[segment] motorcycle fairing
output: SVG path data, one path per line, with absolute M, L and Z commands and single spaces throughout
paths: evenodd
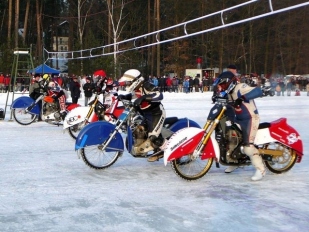
M 193 127 L 200 128 L 199 124 L 198 124 L 194 121 L 191 120 L 187 118 L 182 118 L 180 119 L 173 124 L 171 125 L 169 129 L 174 132 L 176 132 L 180 130 L 181 129 L 188 127 Z
M 88 113 L 91 107 L 89 106 L 82 106 L 75 108 L 70 111 L 69 111 L 64 120 L 63 125 L 63 129 L 67 129 L 67 128 L 82 122 L 85 120 Z M 89 122 L 93 122 L 98 121 L 98 118 L 94 111 L 93 111 L 89 119 Z
M 75 103 L 72 103 L 68 104 L 66 108 L 67 108 L 68 111 L 70 111 L 76 108 L 82 106 L 79 104 Z
M 167 143 L 166 148 L 164 151 L 164 164 L 167 165 L 167 162 L 181 157 L 188 154 L 192 153 L 203 136 L 205 132 L 203 129 L 195 127 L 186 127 L 174 133 Z
M 98 121 L 89 124 L 82 129 L 78 135 L 76 139 L 75 146 L 75 150 L 78 150 L 87 146 L 95 145 L 99 145 L 101 144 L 109 138 L 111 133 L 114 131 L 116 126 L 110 123 L 103 121 Z M 121 135 L 118 131 L 112 140 L 109 144 L 106 150 L 107 151 L 124 151 L 124 145 L 123 140 Z
M 18 109 L 16 108 L 24 109 L 28 107 L 35 102 L 34 101 L 32 98 L 26 96 L 22 96 L 14 100 L 11 106 L 12 109 Z M 30 111 L 30 113 L 38 115 L 40 114 L 40 108 L 38 104 L 36 104 Z
M 258 145 L 277 141 L 291 148 L 296 151 L 298 155 L 303 155 L 303 146 L 301 138 L 299 134 L 294 128 L 287 124 L 287 119 L 285 118 L 281 118 L 279 119 L 274 121 L 270 123 L 270 127 L 269 128 L 259 129 L 256 136 L 255 140 L 255 144 L 257 144 Z
M 216 119 L 221 112 L 223 107 L 226 107 L 220 104 L 215 104 L 210 111 L 208 116 L 207 119 L 208 120 L 212 120 Z

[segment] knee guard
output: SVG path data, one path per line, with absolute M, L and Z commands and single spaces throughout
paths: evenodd
M 258 151 L 253 145 L 249 145 L 244 147 L 244 151 L 247 156 L 249 156 L 250 159 L 252 164 L 255 168 L 259 170 L 263 173 L 265 171 L 265 167 L 263 163 L 262 157 L 260 156 Z
M 259 155 L 259 153 L 257 149 L 252 145 L 248 145 L 244 147 L 244 153 L 251 158 L 252 157 L 255 155 Z

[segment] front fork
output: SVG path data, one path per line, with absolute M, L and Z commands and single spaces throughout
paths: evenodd
M 41 95 L 29 106 L 25 109 L 25 112 L 28 113 L 32 110 L 39 101 L 43 99 L 45 95 L 43 94 Z
M 223 117 L 226 110 L 226 107 L 223 107 L 221 111 L 215 120 L 207 120 L 203 128 L 205 132 L 201 140 L 195 149 L 193 153 L 193 158 L 196 159 L 202 154 L 202 150 L 203 151 L 205 146 L 209 140 L 212 134 L 216 127 L 219 123 L 222 118 Z

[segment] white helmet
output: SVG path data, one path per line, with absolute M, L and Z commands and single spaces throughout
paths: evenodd
M 121 82 L 132 82 L 142 76 L 141 75 L 141 74 L 139 70 L 135 69 L 130 69 L 129 71 L 128 69 L 118 81 Z

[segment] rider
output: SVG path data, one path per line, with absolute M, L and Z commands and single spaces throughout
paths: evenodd
M 134 94 L 138 98 L 134 101 L 134 105 L 139 109 L 141 113 L 146 119 L 147 124 L 148 128 L 148 139 L 136 148 L 137 153 L 141 151 L 146 151 L 148 142 L 156 149 L 163 145 L 164 139 L 160 135 L 164 120 L 166 116 L 165 111 L 161 102 L 163 98 L 163 94 L 159 90 L 157 87 L 148 81 L 144 81 L 144 79 L 141 75 L 140 71 L 135 69 L 127 70 L 119 80 L 119 83 L 124 83 L 127 85 L 126 90 L 129 94 L 127 96 L 123 95 L 119 95 L 120 99 L 126 98 L 130 94 Z M 148 158 L 148 161 L 151 162 L 155 161 L 163 157 L 163 153 L 159 153 L 156 155 L 154 155 Z
M 30 85 L 29 90 L 29 96 L 34 100 L 35 100 L 41 95 L 44 93 L 45 81 L 43 80 L 41 80 L 41 76 L 39 74 L 35 74 L 33 83 Z M 42 100 L 41 99 L 38 103 L 39 108 L 41 113 L 42 104 Z M 38 121 L 42 121 L 41 114 L 39 114 L 38 119 Z
M 244 83 L 238 83 L 238 80 L 234 73 L 227 71 L 220 74 L 214 83 L 218 90 L 218 94 L 222 97 L 228 97 L 229 101 L 233 102 L 233 106 L 235 110 L 235 121 L 241 126 L 244 146 L 244 152 L 250 159 L 253 165 L 256 169 L 255 173 L 251 178 L 253 181 L 260 180 L 265 176 L 266 172 L 262 159 L 259 153 L 254 144 L 253 145 L 258 128 L 259 124 L 259 115 L 255 103 L 253 99 L 257 98 L 262 96 L 262 90 L 258 87 L 251 87 Z M 237 166 L 229 166 L 225 171 L 226 173 L 230 173 L 239 167 Z
M 48 74 L 44 74 L 43 77 L 44 82 L 45 80 L 45 87 L 46 85 L 48 89 L 52 91 L 49 92 L 53 94 L 51 96 L 56 102 L 56 99 L 59 103 L 60 109 L 60 114 L 62 119 L 64 119 L 67 113 L 66 110 L 66 97 L 64 92 L 56 81 L 50 80 L 50 76 Z

